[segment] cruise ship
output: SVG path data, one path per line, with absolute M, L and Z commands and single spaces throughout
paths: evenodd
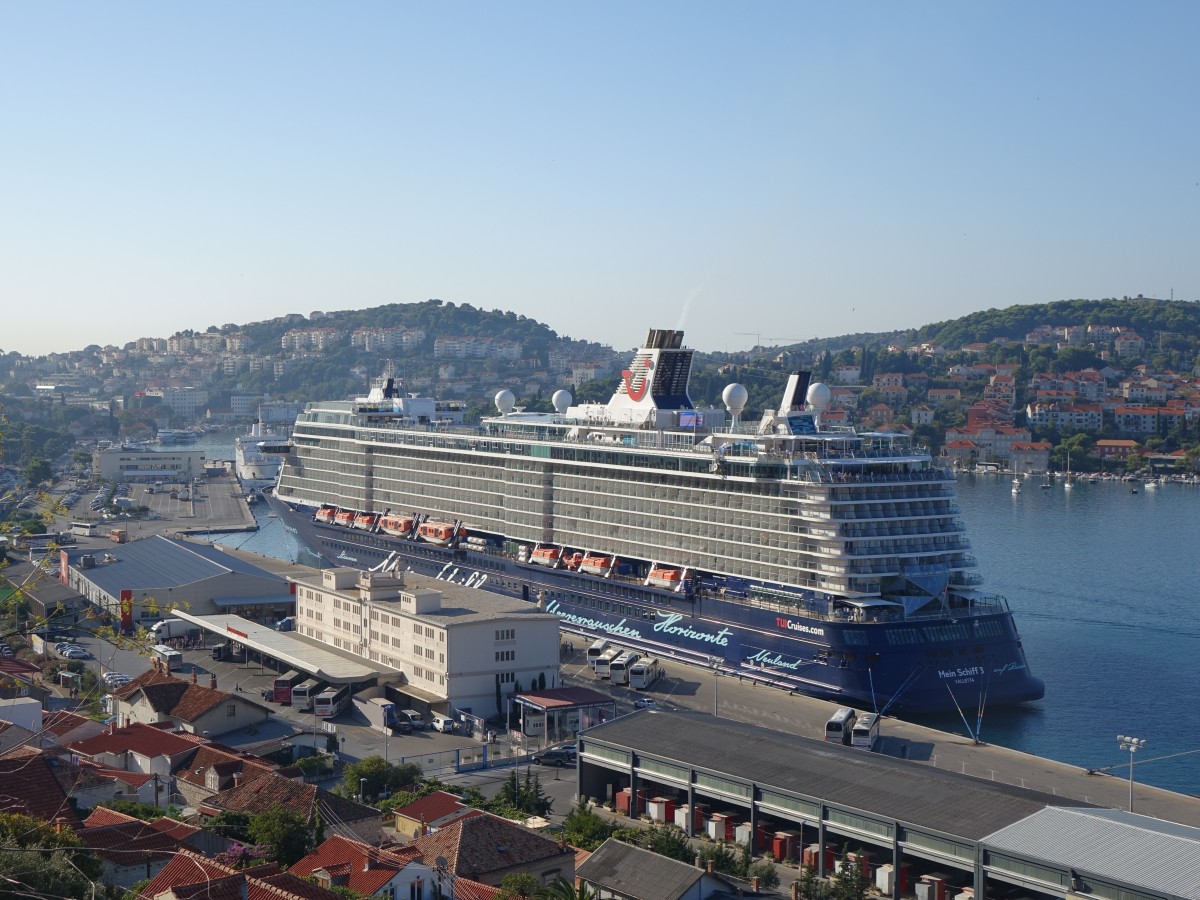
M 956 504 L 954 474 L 906 435 L 823 425 L 830 391 L 801 371 L 789 376 L 779 405 L 754 422 L 741 421 L 748 394 L 738 383 L 725 387 L 722 408 L 696 408 L 687 391 L 693 355 L 679 330 L 651 330 L 608 402 L 575 405 L 566 390 L 553 395 L 554 413 L 523 411 L 508 390 L 495 395 L 497 414 L 467 427 L 459 407 L 407 394 L 390 378 L 357 401 L 310 402 L 297 419 L 272 502 L 306 546 L 328 564 L 373 569 L 405 568 L 527 599 L 560 616 L 565 629 L 657 656 L 704 665 L 861 708 L 913 714 L 1029 702 L 1043 697 L 1044 685 L 1030 671 L 1007 600 L 984 590 Z
M 259 421 L 255 420 L 249 434 L 238 436 L 235 440 L 234 451 L 235 457 L 234 462 L 236 475 L 245 490 L 250 491 L 260 490 L 274 485 L 282 465 L 282 457 L 279 453 L 270 451 L 287 448 L 287 440 L 264 431 Z

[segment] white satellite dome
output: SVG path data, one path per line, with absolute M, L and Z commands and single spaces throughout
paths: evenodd
M 574 400 L 570 392 L 566 390 L 558 390 L 552 396 L 551 401 L 554 408 L 560 416 L 565 414 Z
M 514 406 L 516 398 L 512 391 L 505 389 L 498 392 L 495 396 L 494 401 L 497 408 L 502 415 L 508 415 L 512 410 Z
M 731 383 L 724 388 L 722 395 L 722 399 L 725 405 L 732 416 L 737 417 L 744 411 L 748 398 L 748 391 L 741 383 Z
M 831 396 L 831 392 L 828 386 L 820 382 L 815 382 L 809 386 L 806 396 L 806 402 L 809 407 L 819 412 L 825 410 L 829 405 Z

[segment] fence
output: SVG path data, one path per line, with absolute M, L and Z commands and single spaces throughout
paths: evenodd
M 420 766 L 423 774 L 428 775 L 439 773 L 460 773 L 485 769 L 522 761 L 526 758 L 527 754 L 521 746 L 504 743 L 496 743 L 402 757 L 397 761 L 401 764 L 414 763 Z

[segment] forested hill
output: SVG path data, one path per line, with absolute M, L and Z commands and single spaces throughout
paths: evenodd
M 1200 303 L 1140 298 L 1090 300 L 1079 299 L 985 310 L 953 320 L 923 326 L 914 333 L 914 341 L 934 343 L 955 350 L 965 344 L 983 342 L 999 337 L 1020 341 L 1039 325 L 1070 326 L 1104 325 L 1131 328 L 1148 341 L 1164 332 L 1200 342 Z

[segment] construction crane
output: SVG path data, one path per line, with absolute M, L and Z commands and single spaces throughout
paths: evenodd
M 762 337 L 761 332 L 739 332 L 734 334 L 746 336 L 750 336 L 755 338 L 755 343 L 753 349 L 762 345 Z

